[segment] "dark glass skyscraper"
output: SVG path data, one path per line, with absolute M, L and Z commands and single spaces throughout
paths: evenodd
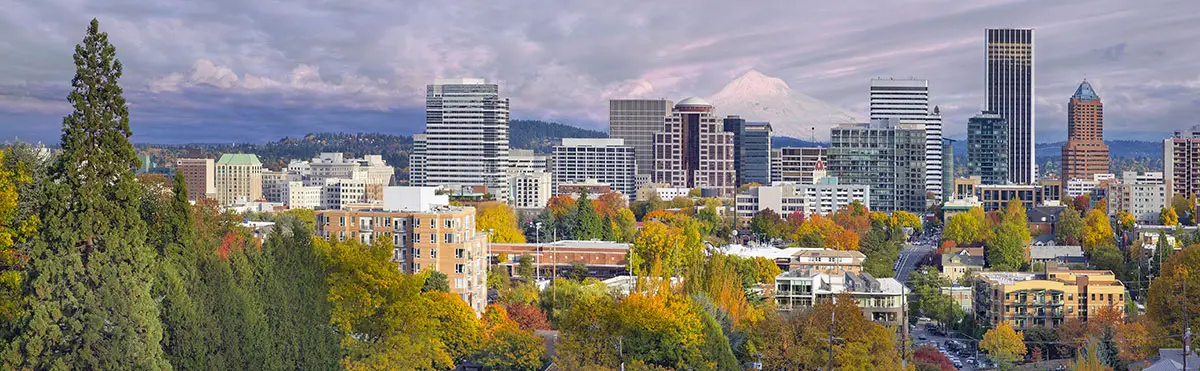
M 1008 181 L 1019 184 L 1032 184 L 1036 179 L 1035 152 L 1035 78 L 1034 29 L 986 29 L 986 88 L 985 97 L 987 110 L 999 114 L 1008 123 Z
M 1008 152 L 1003 149 L 1009 148 L 1008 128 L 1012 126 L 1007 124 L 1004 118 L 997 114 L 990 112 L 984 112 L 969 119 L 968 123 L 967 142 L 968 149 L 967 164 L 969 176 L 980 176 L 982 184 L 1004 184 L 1008 182 L 1010 175 Z
M 737 184 L 741 185 L 753 182 L 762 185 L 771 185 L 771 140 L 772 128 L 768 122 L 748 122 L 738 116 L 729 116 L 723 120 L 725 132 L 734 133 L 734 166 L 737 172 Z

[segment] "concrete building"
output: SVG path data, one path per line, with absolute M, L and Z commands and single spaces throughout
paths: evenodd
M 609 103 L 609 138 L 623 138 L 626 144 L 635 150 L 638 173 L 649 175 L 653 173 L 654 167 L 654 140 L 655 134 L 663 131 L 665 123 L 664 119 L 671 114 L 673 102 L 669 100 L 659 99 L 611 99 Z
M 1187 197 L 1200 193 L 1200 125 L 1196 125 L 1189 130 L 1176 131 L 1174 137 L 1163 141 L 1164 183 L 1167 187 L 1167 194 L 1172 195 L 1178 194 Z
M 476 232 L 474 207 L 451 207 L 446 196 L 435 195 L 432 187 L 388 187 L 384 192 L 384 202 L 375 208 L 360 210 L 326 210 L 317 212 L 317 235 L 330 240 L 354 240 L 368 245 L 378 239 L 390 239 L 394 245 L 393 260 L 402 272 L 415 274 L 428 270 L 436 270 L 447 275 L 451 293 L 459 296 L 478 313 L 483 313 L 487 300 L 486 280 L 488 265 L 487 234 Z
M 977 190 L 978 198 L 982 206 L 985 211 L 1003 210 L 1011 200 L 1016 199 L 1020 200 L 1027 210 L 1034 207 L 1039 204 L 1041 186 L 1032 185 L 978 185 Z
M 1168 194 L 1163 172 L 1124 172 L 1121 182 L 1110 183 L 1108 187 L 1107 208 L 1110 215 L 1114 215 L 1119 212 L 1126 212 L 1131 214 L 1139 223 L 1154 224 L 1159 221 L 1159 214 L 1162 209 L 1168 207 L 1172 195 Z
M 718 197 L 727 198 L 733 197 L 736 189 L 736 171 L 734 167 L 734 134 L 723 131 L 723 122 L 715 113 L 712 105 L 700 98 L 690 97 L 676 104 L 670 115 L 666 117 L 663 132 L 656 133 L 654 137 L 654 183 L 668 183 L 673 187 L 699 188 L 714 190 Z
M 530 172 L 513 173 L 510 182 L 511 188 L 509 204 L 518 209 L 544 209 L 547 205 L 549 200 L 552 196 L 554 189 L 552 185 L 553 181 L 551 173 L 544 171 L 534 171 Z
M 967 141 L 968 151 L 967 164 L 968 176 L 979 176 L 984 184 L 1004 184 L 1009 183 L 1010 179 L 1009 141 L 1008 134 L 1009 126 L 1001 115 L 989 112 L 985 112 L 968 119 L 968 126 Z
M 769 183 L 773 185 L 778 182 L 782 182 L 783 176 L 782 178 L 783 160 L 782 151 L 779 149 L 772 149 L 770 154 L 771 158 L 771 169 L 770 167 L 771 175 L 771 183 Z
M 662 201 L 670 201 L 678 197 L 689 197 L 691 189 L 687 188 L 669 187 L 664 184 L 649 184 L 649 185 L 639 188 L 637 192 L 636 199 L 639 201 L 648 201 L 656 197 Z
M 780 161 L 781 169 L 780 179 L 783 183 L 802 184 L 814 184 L 813 172 L 816 168 L 818 163 L 827 163 L 828 159 L 828 148 L 820 147 L 785 147 L 780 149 L 781 160 Z
M 507 255 L 507 261 L 502 263 L 497 260 L 497 265 L 513 277 L 517 276 L 521 256 L 527 255 L 532 258 L 537 275 L 541 277 L 562 277 L 576 264 L 583 264 L 588 270 L 587 277 L 600 278 L 609 278 L 628 273 L 628 255 L 631 244 L 599 241 L 564 240 L 551 242 L 517 244 L 495 243 L 490 246 L 489 255 L 495 259 L 501 254 Z
M 321 209 L 342 209 L 348 206 L 368 202 L 367 193 L 368 184 L 364 180 L 360 180 L 336 178 L 329 178 L 320 183 L 322 187 L 321 196 Z
M 227 206 L 261 200 L 263 198 L 262 191 L 262 177 L 263 167 L 257 156 L 252 154 L 223 154 L 215 164 L 217 199 L 220 205 Z
M 943 152 L 942 119 L 940 111 L 936 106 L 931 109 L 929 102 L 929 87 L 928 80 L 916 79 L 875 78 L 870 81 L 870 120 L 893 117 L 899 119 L 901 123 L 922 124 L 926 135 L 925 159 L 926 163 L 926 191 L 932 193 L 936 199 L 943 200 Z
M 943 167 L 942 182 L 943 180 L 942 191 L 942 198 L 943 202 L 950 201 L 953 197 L 953 188 L 955 176 L 955 158 L 954 151 L 955 141 L 947 138 L 943 138 L 942 157 Z
M 321 208 L 323 186 L 317 185 L 306 185 L 301 181 L 290 181 L 285 183 L 283 204 L 291 209 L 316 209 Z
M 176 171 L 183 174 L 188 192 L 188 200 L 195 201 L 204 198 L 216 199 L 217 191 L 215 181 L 215 163 L 213 159 L 193 158 L 179 158 L 176 162 Z
M 980 322 L 990 327 L 1007 320 L 1016 330 L 1023 330 L 1035 326 L 1055 328 L 1068 319 L 1074 318 L 1085 322 L 1102 307 L 1109 307 L 1123 314 L 1125 302 L 1123 285 L 1110 271 L 1084 270 L 1073 270 L 1057 267 L 1047 269 L 1046 273 L 1012 272 L 979 272 L 974 294 L 976 317 Z
M 815 303 L 825 300 L 837 300 L 838 296 L 844 293 L 850 294 L 868 319 L 887 325 L 897 325 L 907 322 L 903 308 L 906 304 L 903 296 L 910 291 L 894 278 L 875 278 L 866 273 L 850 273 L 828 274 L 813 270 L 796 270 L 783 273 L 776 277 L 774 298 L 777 309 L 782 312 L 800 311 L 812 307 Z
M 488 84 L 484 79 L 436 79 L 433 84 L 427 86 L 424 167 L 424 185 L 431 186 L 456 185 L 485 185 L 502 200 L 506 200 L 508 191 L 509 129 L 509 100 L 500 96 L 498 84 Z
M 381 188 L 392 185 L 392 180 L 395 170 L 384 162 L 381 155 L 367 155 L 362 158 L 348 158 L 342 153 L 331 153 L 327 152 L 320 154 L 309 161 L 307 172 L 299 173 L 314 183 L 320 183 L 327 179 L 346 179 L 361 180 L 370 185 L 374 185 Z
M 560 145 L 553 147 L 553 179 L 556 191 L 559 185 L 584 182 L 589 179 L 608 184 L 614 190 L 628 197 L 635 195 L 636 158 L 634 147 L 624 145 L 623 139 L 613 138 L 586 139 L 581 138 L 563 138 Z
M 753 246 L 730 245 L 722 248 L 722 253 L 747 258 L 763 258 L 774 261 L 782 271 L 811 270 L 826 274 L 857 273 L 862 272 L 862 265 L 866 258 L 864 254 L 857 251 L 816 248 L 791 247 L 782 249 L 767 245 Z
M 1036 118 L 1034 104 L 1036 99 L 1034 29 L 986 29 L 986 62 L 985 93 L 986 109 L 997 114 L 1004 119 L 1008 126 L 1007 158 L 1008 162 L 1008 181 L 1017 184 L 1033 184 L 1036 179 L 1035 146 Z
M 841 184 L 870 186 L 870 203 L 873 210 L 889 213 L 902 210 L 922 215 L 926 210 L 925 134 L 923 125 L 911 124 L 900 124 L 894 117 L 860 124 L 841 124 L 832 128 L 827 167 L 829 175 L 838 177 Z
M 753 183 L 757 183 L 761 185 L 769 185 L 771 181 L 771 150 L 772 128 L 768 122 L 749 122 L 736 115 L 723 119 L 724 131 L 734 133 L 734 164 L 738 185 Z
M 845 208 L 856 201 L 871 209 L 870 186 L 864 185 L 847 185 L 839 184 L 837 178 L 830 177 L 824 179 L 820 184 L 810 185 L 802 185 L 786 184 L 778 186 L 765 186 L 749 188 L 746 192 L 738 194 L 735 201 L 735 208 L 738 216 L 742 218 L 751 218 L 761 210 L 770 209 L 785 217 L 795 212 L 805 215 L 819 214 L 828 216 L 840 209 Z
M 571 183 L 561 183 L 556 186 L 557 195 L 569 195 L 576 199 L 580 193 L 586 192 L 589 199 L 596 199 L 605 194 L 614 191 L 610 184 L 597 181 L 593 179 L 588 179 L 583 181 Z
M 1109 148 L 1103 141 L 1103 105 L 1100 98 L 1089 83 L 1085 79 L 1079 86 L 1069 101 L 1067 110 L 1068 136 L 1066 143 L 1062 147 L 1062 172 L 1061 176 L 1063 180 L 1078 179 L 1090 179 L 1094 174 L 1109 173 Z
M 427 138 L 425 134 L 413 134 L 413 150 L 409 160 L 409 186 L 425 186 L 425 174 L 427 146 Z
M 509 170 L 510 174 L 515 173 L 527 173 L 539 171 L 543 171 L 548 172 L 552 170 L 549 165 L 551 156 L 542 154 L 535 154 L 532 150 L 510 149 L 509 154 Z

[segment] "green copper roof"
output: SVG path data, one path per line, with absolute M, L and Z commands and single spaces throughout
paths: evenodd
M 223 154 L 217 162 L 217 164 L 242 165 L 261 165 L 261 163 L 257 156 L 253 154 Z

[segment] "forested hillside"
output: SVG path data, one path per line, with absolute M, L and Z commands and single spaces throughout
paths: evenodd
M 607 133 L 598 131 L 584 129 L 558 123 L 535 120 L 510 120 L 510 147 L 520 149 L 530 149 L 540 153 L 550 153 L 555 145 L 559 145 L 561 138 L 602 138 L 607 137 Z

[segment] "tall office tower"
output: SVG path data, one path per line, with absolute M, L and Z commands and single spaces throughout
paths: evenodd
M 782 180 L 783 158 L 781 149 L 772 149 L 770 153 L 771 165 L 770 171 L 771 173 L 771 182 L 772 186 L 775 182 L 781 182 Z
M 924 126 L 926 134 L 926 189 L 938 199 L 942 199 L 943 176 L 942 171 L 943 164 L 942 141 L 942 118 L 938 107 L 929 108 L 929 87 L 928 80 L 920 79 L 911 79 L 877 78 L 870 81 L 870 116 L 872 120 L 891 117 L 898 118 L 902 124 L 920 124 Z
M 486 83 L 484 79 L 436 79 L 433 84 L 427 86 L 426 111 L 424 185 L 432 186 L 453 185 L 485 185 L 502 200 L 506 199 L 508 191 L 509 111 L 509 100 L 499 96 L 498 85 Z
M 257 156 L 253 154 L 223 154 L 215 164 L 217 199 L 220 205 L 226 206 L 255 201 L 262 199 L 262 177 L 263 167 Z
M 1094 174 L 1109 173 L 1109 148 L 1103 141 L 1103 105 L 1100 98 L 1085 79 L 1079 86 L 1068 102 L 1068 137 L 1066 142 L 1062 147 L 1062 170 L 1061 179 L 1065 187 L 1066 182 L 1072 179 L 1092 179 Z
M 427 145 L 427 138 L 425 134 L 413 134 L 413 151 L 410 156 L 409 167 L 409 186 L 425 186 L 425 176 Z
M 837 178 L 841 184 L 870 186 L 870 203 L 873 210 L 886 212 L 905 211 L 922 214 L 926 211 L 925 129 L 922 124 L 901 124 L 897 118 L 887 118 L 864 123 L 838 125 L 831 129 L 831 146 L 828 150 L 827 170 L 829 175 Z
M 1008 159 L 1009 126 L 1004 118 L 997 114 L 989 112 L 984 112 L 969 119 L 968 123 L 967 144 L 968 149 L 967 164 L 969 176 L 980 176 L 982 184 L 993 185 L 1010 183 L 1009 167 L 1011 163 Z
M 942 175 L 943 182 L 942 189 L 944 190 L 943 195 L 943 200 L 946 201 L 952 199 L 953 193 L 955 174 L 955 163 L 954 146 L 955 141 L 947 138 L 943 138 L 942 152 L 943 156 L 943 177 Z
M 215 173 L 215 164 L 213 159 L 197 158 L 178 158 L 176 164 L 176 171 L 183 174 L 186 185 L 189 200 L 195 201 L 204 198 L 216 198 Z
M 1180 194 L 1188 197 L 1200 193 L 1200 125 L 1196 125 L 1189 130 L 1176 131 L 1173 138 L 1165 139 L 1163 143 L 1164 182 L 1167 187 L 1167 194 L 1172 195 Z
M 638 173 L 649 175 L 653 173 L 654 165 L 654 134 L 663 131 L 665 117 L 670 115 L 673 102 L 665 99 L 611 99 L 609 109 L 609 137 L 624 139 L 625 144 L 634 148 L 637 159 Z
M 813 173 L 819 163 L 827 162 L 827 157 L 828 149 L 823 147 L 785 147 L 780 149 L 780 164 L 781 170 L 780 181 L 784 183 L 803 184 L 816 184 L 816 180 L 813 175 Z
M 654 134 L 654 183 L 667 183 L 671 187 L 699 188 L 715 190 L 719 198 L 734 198 L 736 187 L 736 172 L 734 168 L 734 155 L 733 134 L 724 132 L 722 120 L 714 113 L 711 103 L 691 96 L 676 104 L 670 116 L 666 117 L 663 132 Z
M 553 181 L 552 192 L 557 195 L 560 185 L 582 183 L 589 181 L 594 181 L 606 184 L 613 190 L 619 192 L 629 198 L 634 198 L 636 194 L 635 182 L 636 168 L 635 151 L 633 147 L 624 145 L 623 138 L 563 138 L 561 144 L 553 148 Z
M 1003 117 L 1008 125 L 1008 175 L 1011 182 L 1018 184 L 1032 184 L 1036 181 L 1035 146 L 1035 66 L 1034 29 L 986 29 L 986 109 Z
M 736 115 L 731 115 L 724 119 L 724 131 L 734 134 L 734 166 L 736 170 L 737 184 L 757 183 L 761 185 L 771 185 L 771 140 L 772 128 L 768 122 L 748 122 Z

